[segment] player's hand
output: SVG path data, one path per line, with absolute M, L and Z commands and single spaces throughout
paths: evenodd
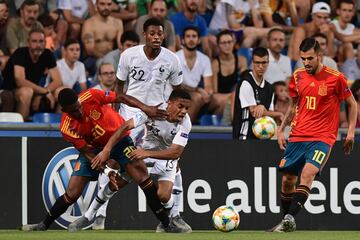
M 105 164 L 108 159 L 109 159 L 110 155 L 110 151 L 104 150 L 103 150 L 94 157 L 91 161 L 91 168 L 94 169 L 98 169 Z
M 147 106 L 143 109 L 142 109 L 149 118 L 158 119 L 165 119 L 167 116 L 168 115 L 166 110 L 161 109 L 157 108 L 162 104 L 159 104 L 155 106 Z
M 286 148 L 286 141 L 285 136 L 283 131 L 278 131 L 277 138 L 278 143 L 281 150 L 285 150 Z
M 132 160 L 142 160 L 148 157 L 146 152 L 147 151 L 141 148 L 138 148 L 136 149 L 129 154 L 129 158 Z
M 343 146 L 344 152 L 347 155 L 349 155 L 353 149 L 354 143 L 354 137 L 351 137 L 347 136 L 346 138 Z

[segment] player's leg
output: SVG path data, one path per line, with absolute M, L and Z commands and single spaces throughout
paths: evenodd
M 47 230 L 54 221 L 68 209 L 68 207 L 72 205 L 79 198 L 82 193 L 85 186 L 88 182 L 90 178 L 83 176 L 76 176 L 72 175 L 69 181 L 68 187 L 65 193 L 61 196 L 57 198 L 54 204 L 45 217 L 43 221 L 38 224 L 23 225 L 21 230 L 26 231 L 42 231 Z
M 281 202 L 281 203 L 283 214 L 284 217 L 287 213 L 288 214 L 291 202 L 292 201 L 294 192 L 295 192 L 297 180 L 297 176 L 295 174 L 291 173 L 284 173 L 284 176 L 282 177 L 281 196 L 280 194 Z
M 105 229 L 105 225 L 106 211 L 108 203 L 108 200 L 104 202 L 96 212 L 96 217 L 92 227 L 93 230 L 103 230 Z M 102 172 L 99 176 L 98 181 L 98 192 L 99 192 L 106 187 L 109 182 L 109 180 L 108 176 L 103 173 Z M 111 198 L 110 196 L 108 199 Z

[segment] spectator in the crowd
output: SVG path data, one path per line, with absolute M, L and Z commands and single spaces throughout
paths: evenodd
M 175 28 L 176 38 L 176 50 L 179 50 L 181 47 L 181 40 L 183 37 L 184 29 L 189 26 L 195 26 L 199 29 L 201 42 L 201 47 L 203 51 L 207 56 L 211 58 L 212 54 L 211 50 L 209 46 L 208 31 L 205 20 L 198 14 L 199 0 L 184 0 L 184 7 L 183 11 L 181 11 L 171 16 L 170 15 L 170 19 L 173 24 Z
M 96 85 L 92 88 L 94 88 L 106 91 L 114 90 L 114 86 L 116 81 L 115 67 L 111 64 L 113 63 L 103 62 L 102 62 L 99 67 L 98 70 L 98 74 L 99 84 Z
M 57 33 L 55 31 L 55 22 L 52 17 L 48 14 L 44 14 L 40 16 L 39 15 L 38 21 L 42 24 L 44 31 L 45 35 L 45 39 L 46 43 L 45 47 L 53 52 L 59 48 L 60 47 L 60 43 L 57 37 Z
M 286 83 L 282 81 L 278 81 L 274 83 L 273 82 L 274 96 L 274 111 L 283 113 L 285 115 L 287 111 L 290 104 L 290 98 L 288 90 L 288 87 Z M 278 124 L 279 126 L 281 122 L 278 122 Z
M 128 48 L 138 45 L 140 41 L 139 35 L 136 32 L 132 31 L 125 31 L 121 36 L 120 41 L 118 44 L 118 48 L 108 53 L 102 58 L 97 61 L 97 69 L 99 69 L 101 63 L 105 62 L 106 63 L 111 63 L 114 67 L 115 70 L 116 68 L 117 70 L 121 52 L 125 51 Z
M 230 98 L 231 93 L 235 90 L 235 87 L 239 79 L 239 76 L 241 72 L 247 69 L 247 59 L 243 56 L 238 56 L 234 50 L 235 42 L 234 36 L 232 32 L 228 30 L 222 30 L 217 36 L 217 43 L 219 47 L 219 56 L 212 61 L 213 79 L 213 88 L 214 92 L 211 98 L 209 109 L 213 111 L 213 113 L 218 115 L 223 114 L 224 110 L 226 104 Z
M 97 11 L 95 15 L 84 22 L 81 37 L 84 47 L 86 55 L 86 59 L 84 61 L 85 66 L 90 76 L 94 76 L 96 72 L 96 63 L 97 59 L 102 58 L 104 55 L 113 50 L 116 42 L 119 42 L 121 36 L 123 32 L 123 25 L 122 20 L 115 18 L 111 16 L 111 12 L 112 0 L 96 0 L 96 7 Z
M 13 93 L 12 91 L 3 89 L 2 85 L 3 85 L 4 80 L 0 70 L 0 111 L 5 112 L 13 112 L 15 103 Z
M 68 37 L 70 38 L 77 39 L 80 37 L 82 25 L 87 18 L 94 15 L 95 13 L 95 9 L 94 2 L 97 0 L 58 0 L 58 8 L 63 11 L 62 12 L 65 19 L 69 25 L 69 32 Z
M 354 54 L 353 43 L 357 43 L 360 39 L 360 29 L 356 28 L 351 22 L 353 17 L 355 13 L 355 3 L 351 0 L 340 0 L 338 3 L 337 10 L 338 18 L 331 22 L 335 36 L 335 43 L 337 50 L 337 55 L 338 62 L 342 63 L 347 59 L 353 58 Z
M 358 79 L 352 84 L 351 89 L 352 92 L 355 99 L 357 103 L 357 117 L 356 128 L 360 128 L 360 79 Z
M 37 20 L 39 13 L 39 4 L 34 0 L 25 0 L 22 4 L 20 8 L 20 18 L 14 18 L 10 19 L 7 27 L 6 38 L 6 42 L 10 52 L 12 54 L 17 48 L 27 46 L 28 41 L 28 35 L 31 29 L 36 28 L 42 28 L 42 26 Z
M 33 29 L 29 32 L 28 41 L 28 47 L 20 47 L 12 54 L 3 72 L 4 80 L 3 88 L 7 90 L 15 91 L 15 98 L 17 102 L 17 111 L 22 114 L 23 118 L 26 119 L 29 115 L 30 110 L 35 111 L 43 110 L 41 108 L 49 110 L 54 109 L 56 100 L 55 97 L 56 91 L 62 84 L 60 75 L 57 68 L 55 59 L 51 51 L 45 48 L 45 36 L 43 30 L 39 29 Z M 47 86 L 46 84 L 46 74 L 50 74 L 51 81 Z
M 331 57 L 327 56 L 326 57 L 328 43 L 326 34 L 318 33 L 311 36 L 318 42 L 320 46 L 321 56 L 321 60 L 324 65 L 328 67 L 333 69 L 338 70 L 337 63 Z M 296 64 L 295 69 L 302 67 L 304 67 L 303 62 L 301 59 L 299 59 Z
M 57 61 L 57 66 L 61 76 L 62 82 L 63 87 L 72 88 L 78 83 L 81 91 L 86 89 L 87 87 L 86 71 L 83 63 L 79 61 L 80 55 L 80 45 L 78 40 L 69 38 L 65 42 L 63 48 L 63 58 Z
M 352 80 L 360 79 L 360 43 L 357 47 L 356 56 L 351 59 L 346 60 L 342 66 L 341 65 L 341 70 L 347 78 L 347 79 Z
M 274 97 L 272 85 L 264 79 L 264 74 L 268 66 L 269 60 L 269 54 L 266 48 L 258 47 L 253 50 L 252 58 L 252 70 L 247 70 L 241 74 L 241 82 L 238 83 L 236 89 L 233 120 L 233 139 L 241 140 L 256 139 L 256 138 L 252 131 L 252 126 L 256 118 L 267 116 L 273 117 L 276 119 L 282 120 L 284 115 L 279 112 L 274 112 Z
M 7 2 L 4 0 L 0 0 L 0 72 L 4 67 L 8 59 L 9 54 L 8 49 L 6 43 L 6 30 L 8 22 L 9 16 L 9 10 Z
M 124 24 L 124 29 L 127 30 L 132 30 L 136 21 L 138 17 L 138 13 L 137 9 L 136 0 L 113 0 L 112 16 L 122 20 Z
M 312 21 L 299 26 L 295 29 L 290 39 L 288 52 L 288 56 L 294 61 L 298 61 L 300 57 L 299 47 L 302 40 L 306 38 L 306 37 L 310 37 L 317 33 L 322 33 L 326 35 L 327 39 L 327 56 L 333 57 L 335 53 L 334 50 L 334 34 L 331 28 L 330 19 L 331 10 L 329 5 L 324 2 L 316 2 L 312 7 Z
M 299 25 L 299 17 L 297 11 L 296 4 L 296 0 L 275 1 L 277 0 L 260 0 L 260 6 L 259 10 L 264 22 L 264 26 L 268 27 L 279 26 L 283 28 L 285 32 L 291 33 L 295 27 Z M 289 18 L 290 22 L 287 22 Z
M 244 4 L 249 7 L 249 3 L 245 2 L 242 0 L 221 0 L 217 5 L 213 16 L 209 26 L 210 33 L 214 36 L 219 32 L 224 29 L 229 29 L 237 32 L 237 36 L 238 40 L 242 38 L 242 47 L 248 47 L 246 48 L 254 47 L 255 43 L 259 40 L 265 39 L 268 29 L 261 27 L 264 26 L 257 8 L 254 4 L 254 0 L 250 2 L 252 7 L 251 12 L 255 12 L 254 13 L 255 20 L 261 20 L 254 24 L 255 27 L 243 26 L 240 21 L 246 16 L 240 13 L 244 10 Z M 210 38 L 213 45 L 215 38 Z
M 291 61 L 289 57 L 281 53 L 285 46 L 286 42 L 285 34 L 283 30 L 279 28 L 274 28 L 269 31 L 268 37 L 269 65 L 265 73 L 264 78 L 271 84 L 277 81 L 287 81 L 291 76 L 292 72 Z
M 175 52 L 175 30 L 173 25 L 172 22 L 166 19 L 167 15 L 167 6 L 165 0 L 151 0 L 149 11 L 149 14 L 140 17 L 137 21 L 135 26 L 136 32 L 140 37 L 140 42 L 141 44 L 145 43 L 145 40 L 143 34 L 143 25 L 146 20 L 150 18 L 156 18 L 163 22 L 164 26 L 165 35 L 166 37 L 163 43 L 163 46 L 174 52 Z
M 206 104 L 210 102 L 211 94 L 213 93 L 212 80 L 213 75 L 211 67 L 211 63 L 209 57 L 197 50 L 197 48 L 200 43 L 200 36 L 199 29 L 194 26 L 189 26 L 184 29 L 184 34 L 181 34 L 185 37 L 182 39 L 183 49 L 175 53 L 179 58 L 181 65 L 183 73 L 183 82 L 181 86 L 191 95 L 191 106 L 188 113 L 193 123 L 196 122 L 198 114 L 201 108 Z M 199 86 L 201 79 L 203 79 L 203 83 L 204 87 Z

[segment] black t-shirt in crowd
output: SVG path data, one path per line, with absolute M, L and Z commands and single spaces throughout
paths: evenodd
M 14 74 L 14 66 L 16 65 L 24 67 L 25 71 L 25 78 L 35 84 L 40 85 L 40 80 L 46 76 L 47 70 L 56 67 L 56 60 L 53 54 L 50 50 L 46 49 L 44 51 L 41 55 L 36 63 L 32 62 L 29 51 L 28 47 L 21 47 L 16 50 L 10 57 L 8 62 L 3 72 L 4 83 L 3 84 L 3 89 L 12 90 L 16 88 L 16 84 Z

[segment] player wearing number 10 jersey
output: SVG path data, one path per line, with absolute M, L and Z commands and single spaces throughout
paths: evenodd
M 305 67 L 294 72 L 289 85 L 289 92 L 293 101 L 278 131 L 278 142 L 281 149 L 285 149 L 284 158 L 280 161 L 279 170 L 285 174 L 282 179 L 281 200 L 284 217 L 280 224 L 276 225 L 271 231 L 284 232 L 290 232 L 295 230 L 296 226 L 294 217 L 303 207 L 310 193 L 310 189 L 315 176 L 320 173 L 330 154 L 331 148 L 336 140 L 339 124 L 340 102 L 344 100 L 348 104 L 349 113 L 348 117 L 349 127 L 346 139 L 344 145 L 345 154 L 350 154 L 353 147 L 357 109 L 355 100 L 350 90 L 347 85 L 346 79 L 342 73 L 327 67 L 321 63 L 320 47 L 318 42 L 313 38 L 307 38 L 300 44 L 300 55 Z M 291 129 L 288 145 L 286 145 L 283 129 L 291 120 Z M 300 183 L 296 188 L 297 178 L 300 177 Z

